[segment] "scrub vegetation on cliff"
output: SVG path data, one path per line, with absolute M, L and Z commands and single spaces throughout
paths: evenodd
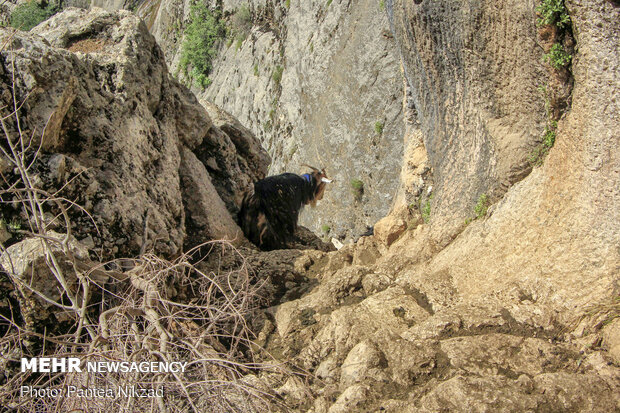
M 57 6 L 53 3 L 40 3 L 34 0 L 30 0 L 19 4 L 15 8 L 11 13 L 10 18 L 10 23 L 11 27 L 24 31 L 28 31 L 57 12 Z
M 221 13 L 217 10 L 210 10 L 205 2 L 201 0 L 196 0 L 190 7 L 189 21 L 185 29 L 180 62 L 180 66 L 186 79 L 198 86 L 204 88 L 208 86 L 211 82 L 209 75 L 213 68 L 212 62 L 217 54 L 217 45 L 219 41 L 225 37 L 226 31 L 225 25 L 221 22 Z

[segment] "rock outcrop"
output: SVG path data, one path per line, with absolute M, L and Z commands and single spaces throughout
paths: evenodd
M 106 256 L 126 256 L 136 254 L 142 247 L 168 257 L 207 239 L 243 238 L 231 215 L 237 211 L 235 201 L 251 182 L 264 176 L 269 159 L 252 134 L 238 126 L 221 129 L 212 122 L 208 113 L 191 93 L 170 76 L 160 48 L 139 18 L 125 11 L 111 13 L 97 8 L 90 11 L 69 9 L 38 26 L 29 33 L 15 33 L 2 54 L 2 78 L 3 102 L 12 108 L 11 81 L 15 77 L 15 97 L 19 103 L 27 98 L 21 120 L 23 135 L 42 139 L 42 151 L 35 166 L 38 179 L 50 193 L 63 187 L 63 196 L 85 207 L 91 216 L 74 211 L 75 236 L 80 239 L 87 238 L 92 247 L 102 248 Z M 5 29 L 2 33 L 2 43 L 12 34 Z M 219 120 L 223 115 L 217 109 L 215 117 Z
M 618 144 L 618 55 L 620 40 L 616 23 L 620 10 L 611 2 L 578 1 L 567 1 L 577 45 L 572 64 L 574 79 L 572 104 L 558 124 L 556 142 L 542 164 L 530 172 L 524 158 L 542 130 L 545 112 L 534 90 L 545 76 L 536 42 L 535 11 L 532 4 L 497 2 L 488 3 L 387 2 L 403 61 L 417 120 L 409 124 L 409 165 L 403 165 L 403 193 L 411 188 L 425 196 L 427 189 L 418 185 L 427 161 L 432 166 L 432 210 L 429 223 L 417 222 L 403 230 L 402 215 L 390 217 L 377 226 L 375 235 L 337 252 L 307 258 L 316 285 L 297 300 L 284 302 L 272 310 L 272 324 L 266 323 L 264 343 L 270 350 L 298 363 L 321 379 L 310 385 L 317 395 L 310 408 L 298 396 L 300 389 L 283 388 L 281 394 L 299 410 L 318 412 L 377 411 L 608 411 L 620 408 L 620 361 L 617 357 L 618 275 L 620 256 L 617 246 L 620 203 Z M 500 198 L 483 216 L 463 225 L 478 196 L 484 192 Z

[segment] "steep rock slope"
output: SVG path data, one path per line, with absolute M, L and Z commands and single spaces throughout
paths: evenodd
M 328 174 L 336 180 L 317 211 L 303 214 L 300 221 L 318 233 L 329 227 L 331 236 L 352 238 L 364 232 L 390 210 L 396 192 L 403 148 L 402 82 L 398 58 L 384 9 L 379 3 L 369 0 L 347 1 L 237 1 L 227 0 L 217 4 L 230 20 L 244 7 L 250 11 L 252 22 L 247 37 L 222 42 L 218 56 L 213 63 L 212 84 L 204 91 L 192 89 L 198 96 L 223 108 L 237 118 L 258 137 L 273 159 L 270 175 L 286 171 L 299 172 L 304 170 L 303 163 L 327 168 Z M 178 72 L 183 27 L 189 12 L 189 1 L 171 0 L 159 2 L 145 2 L 137 9 L 162 47 L 173 72 Z M 363 191 L 351 187 L 362 184 Z
M 559 122 L 556 142 L 543 164 L 510 188 L 488 214 L 470 224 L 446 246 L 437 237 L 457 230 L 444 223 L 455 217 L 448 207 L 432 213 L 431 224 L 405 230 L 397 226 L 384 225 L 382 232 L 332 254 L 307 254 L 298 260 L 308 268 L 310 292 L 273 308 L 261 334 L 268 349 L 299 364 L 320 378 L 310 386 L 316 396 L 311 403 L 302 397 L 304 387 L 293 381 L 279 390 L 300 411 L 326 412 L 369 411 L 613 411 L 620 408 L 620 334 L 618 295 L 620 253 L 617 247 L 620 203 L 618 146 L 619 112 L 616 96 L 620 90 L 618 58 L 620 39 L 617 23 L 620 10 L 613 2 L 567 1 L 577 45 L 572 68 L 575 82 L 571 108 Z M 461 145 L 482 142 L 488 131 L 465 125 L 449 136 L 426 136 L 424 119 L 433 118 L 436 106 L 424 103 L 420 76 L 432 84 L 441 83 L 434 71 L 421 73 L 407 61 L 418 61 L 401 49 L 407 74 L 417 81 L 410 84 L 422 131 L 421 136 L 411 127 L 410 141 L 416 149 L 442 144 L 448 149 L 446 162 L 467 162 L 458 155 Z M 393 3 L 394 25 L 405 25 L 396 31 L 399 43 L 421 48 L 422 38 L 412 37 L 416 23 L 469 22 L 469 2 L 442 8 L 443 19 L 428 2 Z M 480 187 L 460 188 L 460 178 L 428 149 L 428 159 L 437 166 L 433 171 L 437 197 L 462 193 L 474 200 Z M 480 113 L 489 103 L 456 93 L 454 106 Z M 490 48 L 486 59 L 464 69 L 485 73 L 489 61 L 499 61 L 503 48 Z M 498 0 L 490 4 L 499 16 L 516 6 Z M 529 107 L 531 94 L 525 93 L 509 105 Z M 527 37 L 514 43 L 532 44 L 535 30 L 516 32 Z M 464 169 L 468 173 L 484 163 L 474 156 Z M 536 17 L 531 3 L 526 26 L 532 28 Z M 480 175 L 490 183 L 500 176 L 489 170 Z M 485 78 L 492 83 L 503 70 L 498 66 Z M 485 29 L 471 34 L 474 43 L 484 40 Z M 522 120 L 537 125 L 537 112 Z M 411 156 L 424 164 L 424 155 Z
M 550 80 L 542 61 L 543 48 L 538 44 L 534 2 L 489 2 L 469 1 L 457 3 L 447 1 L 427 2 L 408 2 L 397 0 L 386 2 L 391 24 L 401 54 L 405 74 L 411 93 L 409 97 L 418 113 L 424 143 L 434 178 L 431 221 L 440 244 L 445 245 L 468 217 L 481 193 L 497 199 L 514 183 L 523 178 L 530 170 L 528 156 L 540 140 L 546 123 L 545 97 L 540 91 Z
M 50 192 L 63 188 L 62 195 L 92 212 L 92 217 L 75 210 L 74 234 L 92 247 L 103 248 L 104 256 L 136 254 L 142 246 L 169 257 L 176 254 L 184 247 L 212 238 L 243 239 L 231 216 L 235 211 L 235 201 L 250 182 L 265 175 L 269 160 L 251 133 L 236 123 L 225 132 L 213 124 L 207 112 L 189 91 L 169 76 L 161 50 L 142 22 L 130 12 L 111 13 L 95 8 L 89 12 L 78 9 L 69 9 L 36 27 L 31 33 L 15 33 L 2 54 L 2 93 L 6 112 L 12 107 L 12 83 L 15 79 L 15 100 L 22 102 L 27 98 L 21 120 L 23 136 L 35 136 L 35 143 L 42 139 L 42 151 L 35 166 L 37 179 Z M 11 182 L 11 167 L 2 173 Z M 20 212 L 6 210 L 5 219 Z M 4 31 L 1 38 L 8 39 L 11 33 Z
M 402 84 L 398 59 L 384 11 L 375 0 L 353 1 L 314 1 L 268 2 L 262 7 L 258 1 L 253 4 L 256 15 L 269 13 L 273 16 L 255 28 L 237 51 L 234 44 L 222 51 L 214 66 L 213 83 L 203 96 L 231 112 L 256 133 L 274 160 L 270 172 L 302 171 L 302 162 L 325 168 L 335 181 L 317 211 L 302 216 L 300 221 L 319 233 L 324 225 L 331 229 L 332 235 L 357 236 L 388 212 L 397 188 L 399 167 L 402 156 Z M 363 194 L 355 195 L 351 180 L 358 180 L 363 186 Z

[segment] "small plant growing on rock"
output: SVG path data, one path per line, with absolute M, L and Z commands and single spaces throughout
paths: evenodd
M 562 45 L 558 43 L 554 43 L 548 54 L 543 55 L 543 59 L 547 62 L 554 68 L 558 70 L 566 66 L 570 63 L 572 59 L 572 55 L 568 54 L 564 49 Z
M 556 136 L 557 122 L 558 121 L 551 121 L 550 123 L 545 129 L 543 137 L 543 145 L 547 148 L 549 149 L 554 146 Z
M 243 4 L 235 13 L 232 19 L 233 26 L 234 30 L 238 33 L 242 33 L 247 36 L 252 28 L 252 15 L 250 10 L 247 4 Z
M 259 76 L 259 73 L 258 64 L 256 64 L 253 66 L 254 76 Z
M 487 195 L 483 193 L 479 197 L 477 203 L 474 208 L 474 212 L 476 216 L 476 218 L 481 218 L 485 216 L 487 212 L 489 205 L 489 199 Z
M 286 0 L 285 2 L 285 6 L 288 10 L 290 7 L 290 0 Z
M 557 121 L 550 121 L 549 125 L 545 127 L 541 144 L 538 145 L 532 152 L 529 157 L 529 161 L 532 166 L 538 166 L 542 165 L 544 158 L 548 153 L 549 151 L 554 145 L 556 137 Z
M 253 22 L 252 21 L 252 15 L 250 10 L 247 4 L 243 4 L 235 13 L 232 17 L 232 28 L 231 30 L 234 35 L 236 42 L 236 50 L 238 51 L 249 34 L 251 30 Z
M 241 49 L 244 40 L 245 40 L 243 36 L 237 35 L 236 40 L 236 48 L 235 50 L 237 51 Z
M 281 66 L 277 65 L 274 70 L 272 76 L 272 78 L 276 84 L 276 86 L 279 86 L 281 81 L 284 68 Z
M 331 231 L 331 227 L 329 225 L 325 224 L 324 223 L 321 227 L 322 232 L 327 235 Z
M 382 134 L 384 127 L 384 123 L 377 121 L 374 126 L 375 132 L 380 135 Z
M 355 201 L 359 202 L 362 198 L 364 191 L 364 185 L 362 181 L 358 179 L 352 179 L 350 182 L 351 187 L 351 191 L 354 197 Z
M 539 25 L 548 25 L 555 24 L 561 28 L 570 24 L 570 18 L 567 10 L 564 4 L 564 0 L 543 0 L 539 6 L 536 9 L 540 16 L 537 21 Z
M 421 208 L 421 213 L 424 223 L 430 223 L 431 207 L 430 199 L 431 198 L 427 199 L 423 206 Z

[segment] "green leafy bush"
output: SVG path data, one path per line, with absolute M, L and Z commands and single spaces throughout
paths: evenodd
M 54 14 L 56 13 L 56 7 L 52 4 L 48 4 L 45 8 L 35 1 L 31 0 L 31 1 L 19 4 L 12 12 L 10 18 L 10 23 L 11 27 L 25 31 L 28 31 L 40 23 L 46 20 Z
M 570 24 L 570 18 L 564 4 L 564 0 L 543 0 L 541 4 L 536 9 L 540 16 L 537 22 L 540 25 L 548 25 L 555 24 L 561 28 Z
M 217 52 L 216 47 L 217 41 L 221 39 L 225 36 L 225 28 L 220 19 L 220 12 L 209 10 L 205 4 L 199 1 L 190 6 L 190 10 L 189 23 L 185 30 L 185 38 L 182 48 L 180 63 L 186 77 L 199 86 L 206 88 L 211 82 L 208 76 L 212 70 L 212 61 L 216 56 Z
M 331 230 L 331 227 L 329 225 L 325 224 L 323 224 L 321 228 L 321 229 L 324 234 L 328 234 Z
M 544 60 L 548 62 L 550 65 L 556 69 L 560 69 L 568 65 L 572 59 L 572 55 L 568 54 L 564 49 L 561 44 L 555 43 L 551 48 L 549 52 L 543 56 Z

